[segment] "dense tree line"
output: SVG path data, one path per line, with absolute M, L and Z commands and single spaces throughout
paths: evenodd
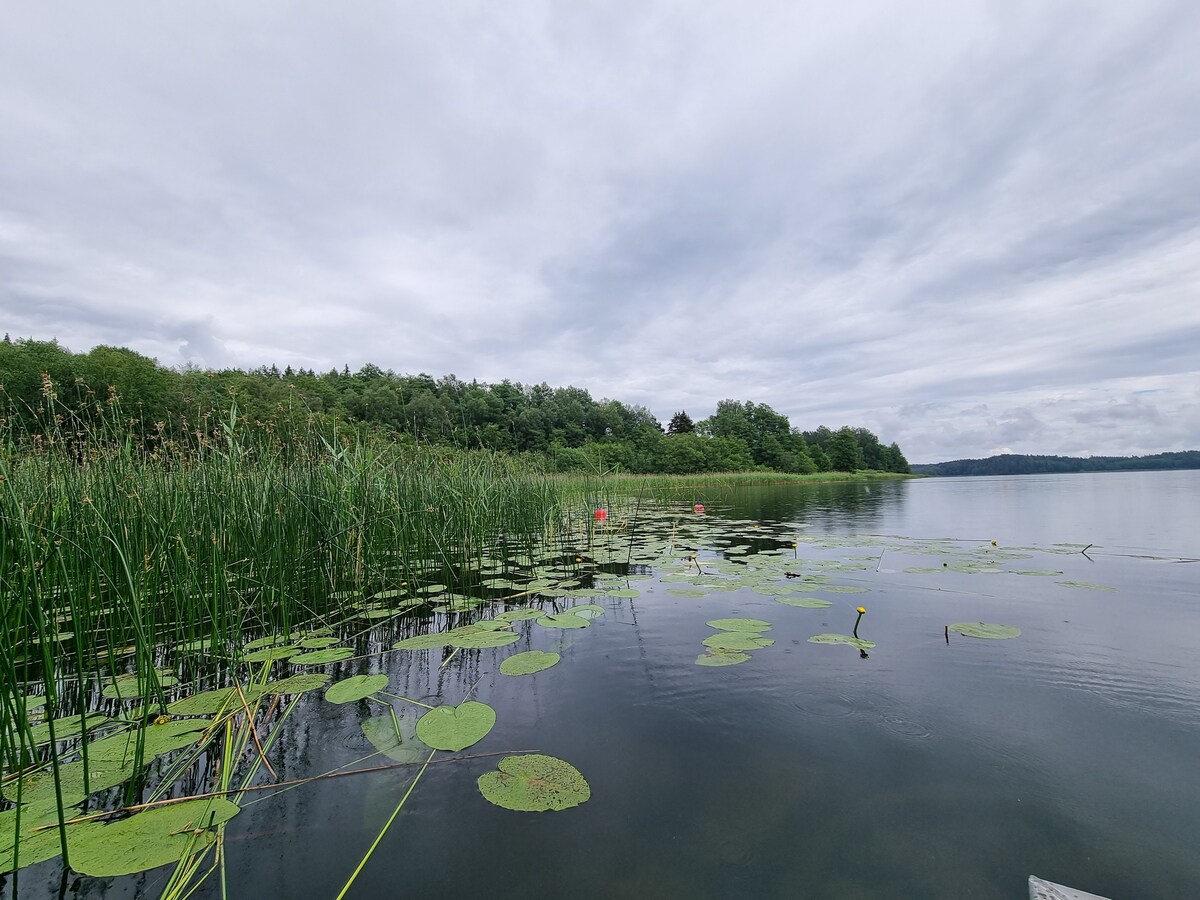
M 933 464 L 912 465 L 913 473 L 940 476 L 1006 475 L 1180 469 L 1200 469 L 1200 451 L 1193 450 L 1141 456 L 1118 457 L 1108 456 L 1074 457 L 1039 455 L 1005 454 L 982 459 L 963 459 Z
M 678 473 L 764 469 L 798 473 L 868 469 L 908 473 L 909 465 L 895 442 L 886 447 L 866 428 L 799 430 L 767 404 L 722 400 L 712 416 L 695 422 L 682 409 L 673 416 L 666 431 L 646 407 L 593 398 L 586 389 L 515 383 L 507 380 L 494 384 L 461 381 L 454 376 L 399 375 L 372 365 L 321 372 L 272 366 L 249 370 L 173 370 L 127 348 L 99 346 L 85 353 L 73 353 L 56 342 L 5 338 L 0 344 L 0 380 L 4 417 L 13 434 L 33 434 L 43 425 L 48 392 L 77 415 L 80 425 L 118 404 L 126 421 L 148 441 L 207 428 L 235 414 L 244 427 L 269 429 L 283 442 L 317 428 L 333 432 L 381 433 L 393 439 L 539 455 L 551 469 Z

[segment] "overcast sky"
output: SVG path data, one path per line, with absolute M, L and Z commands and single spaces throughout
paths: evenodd
M 1006 452 L 1118 455 L 1200 447 L 1200 2 L 1018 0 L 923 2 L 604 2 L 34 3 L 0 0 L 0 330 L 84 351 L 97 344 L 127 345 L 168 365 L 358 367 L 369 362 L 401 372 L 577 386 L 669 416 L 680 408 L 701 419 L 724 397 L 767 403 L 800 427 L 866 425 L 917 463 Z

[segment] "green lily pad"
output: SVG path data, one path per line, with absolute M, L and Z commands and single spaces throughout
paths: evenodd
M 695 662 L 696 665 L 711 667 L 720 667 L 736 665 L 751 660 L 750 654 L 743 652 L 714 650 L 698 656 Z
M 364 735 L 377 750 L 397 762 L 404 763 L 412 763 L 422 761 L 428 757 L 430 748 L 421 742 L 416 735 L 415 722 L 408 718 L 398 718 L 395 722 L 389 714 L 367 718 L 361 725 Z M 400 729 L 397 733 L 397 723 Z
M 299 646 L 306 649 L 321 649 L 329 647 L 339 643 L 339 639 L 331 636 L 326 636 L 322 637 L 312 637 L 301 640 Z
M 416 635 L 399 641 L 394 644 L 392 649 L 403 650 L 427 650 L 440 648 L 452 644 L 452 637 L 445 633 L 429 633 L 431 634 Z
M 333 703 L 342 704 L 361 700 L 388 686 L 388 676 L 384 674 L 375 675 L 355 675 L 341 680 L 331 685 L 325 692 L 325 699 Z
M 146 693 L 153 692 L 153 684 L 148 681 L 143 681 L 142 689 L 139 689 L 138 674 L 130 673 L 117 676 L 107 681 L 101 692 L 102 697 L 106 699 L 130 700 L 142 698 Z M 164 688 L 178 684 L 178 679 L 171 675 L 163 673 L 157 673 L 157 680 L 159 685 Z
M 289 662 L 294 665 L 324 665 L 350 658 L 353 654 L 353 649 L 346 647 L 308 651 L 291 657 Z
M 498 764 L 498 771 L 484 773 L 478 780 L 479 790 L 487 800 L 500 807 L 518 811 L 553 811 L 571 808 L 586 802 L 591 796 L 590 787 L 584 777 L 575 767 L 560 759 L 542 754 L 504 757 Z
M 516 654 L 504 660 L 499 667 L 501 674 L 512 676 L 529 675 L 546 669 L 558 663 L 561 658 L 559 653 L 534 650 Z
M 290 677 L 267 683 L 263 689 L 263 694 L 299 694 L 322 688 L 329 683 L 330 675 L 321 673 L 294 674 Z
M 851 594 L 864 593 L 869 592 L 869 588 L 847 585 L 824 584 L 817 586 L 809 586 L 808 589 L 824 592 L 844 593 Z
M 100 877 L 127 875 L 175 862 L 187 855 L 204 850 L 215 838 L 212 828 L 233 818 L 240 811 L 237 805 L 223 798 L 186 801 L 140 812 L 128 818 L 110 824 L 88 823 L 67 828 L 71 867 L 82 874 Z
M 87 770 L 88 782 L 84 784 L 84 766 L 81 760 L 58 767 L 64 803 L 69 806 L 77 804 L 90 794 L 113 787 L 129 779 L 135 773 L 131 760 L 111 761 L 90 759 Z M 48 767 L 24 776 L 21 780 L 20 791 L 22 805 L 56 807 L 55 783 L 52 770 Z M 3 794 L 6 800 L 17 801 L 18 783 L 13 780 L 4 783 Z M 6 833 L 0 827 L 0 836 Z
M 536 620 L 536 624 L 549 628 L 572 629 L 588 627 L 589 623 L 588 620 L 572 613 L 563 613 L 559 614 L 548 614 Z
M 1118 588 L 1103 584 L 1074 581 L 1058 581 L 1057 584 L 1073 588 L 1087 590 L 1109 592 L 1117 592 Z
M 987 639 L 1005 639 L 1014 638 L 1022 634 L 1021 630 L 1010 626 L 978 622 L 970 623 L 965 622 L 948 625 L 948 629 L 968 637 Z
M 134 759 L 138 739 L 143 740 L 143 759 L 147 761 L 170 752 L 197 744 L 202 734 L 212 723 L 206 719 L 188 718 L 171 720 L 161 725 L 149 724 L 140 729 L 108 737 L 88 744 L 88 761 L 93 759 L 114 762 Z
M 479 649 L 500 647 L 518 641 L 521 636 L 511 631 L 485 631 L 470 634 L 457 636 L 452 641 L 454 646 L 465 649 Z
M 546 614 L 541 608 L 526 608 L 524 609 L 516 609 L 507 611 L 496 616 L 497 620 L 509 622 L 514 622 L 539 618 Z
M 243 662 L 252 663 L 270 663 L 278 660 L 287 659 L 303 652 L 300 647 L 290 646 L 260 648 L 250 653 L 244 654 L 241 658 Z
M 99 712 L 86 714 L 86 725 L 77 714 L 58 718 L 53 720 L 55 739 L 59 741 L 67 740 L 80 736 L 85 729 L 90 732 L 106 725 L 111 724 L 113 720 Z M 50 722 L 43 722 L 30 728 L 30 732 L 33 744 L 38 746 L 50 743 Z
M 222 711 L 241 707 L 241 700 L 237 691 L 231 688 L 222 688 L 203 692 L 176 701 L 167 706 L 167 714 L 183 716 L 212 715 Z M 263 693 L 262 687 L 257 685 L 242 685 L 242 694 L 248 703 L 255 703 Z
M 729 631 L 759 633 L 771 630 L 772 624 L 764 620 L 749 618 L 722 618 L 708 621 L 706 624 L 710 627 L 724 631 Z
M 734 651 L 745 651 L 773 645 L 776 641 L 748 632 L 723 632 L 708 637 L 702 642 L 705 646 L 715 649 Z
M 707 592 L 693 588 L 668 588 L 667 593 L 677 596 L 692 598 L 702 598 L 707 596 Z
M 477 743 L 493 728 L 496 718 L 495 711 L 486 704 L 475 701 L 466 701 L 457 707 L 448 705 L 438 707 L 423 715 L 417 722 L 416 731 L 418 737 L 431 748 L 449 751 L 458 751 Z
M 603 607 L 597 604 L 581 604 L 568 609 L 567 614 L 575 615 L 586 620 L 591 620 L 603 615 L 605 611 Z
M 833 606 L 832 601 L 814 597 L 777 597 L 776 601 L 784 605 L 805 608 L 827 608 Z
M 808 642 L 823 644 L 848 644 L 863 649 L 871 649 L 877 645 L 873 642 L 861 639 L 848 635 L 833 633 L 827 633 L 825 634 L 819 634 L 808 638 Z
M 751 590 L 756 593 L 767 596 L 783 596 L 793 592 L 790 586 L 782 584 L 759 584 L 752 586 Z

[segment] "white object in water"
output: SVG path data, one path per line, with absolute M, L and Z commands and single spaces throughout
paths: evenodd
M 1034 876 L 1029 876 L 1029 900 L 1108 900 L 1097 895 L 1043 880 Z

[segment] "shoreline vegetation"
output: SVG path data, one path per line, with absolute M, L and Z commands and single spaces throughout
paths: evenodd
M 911 469 L 914 474 L 937 477 L 1104 472 L 1180 470 L 1200 469 L 1200 449 L 1139 456 L 1118 457 L 1114 456 L 1073 457 L 1050 455 L 1005 454 L 981 459 L 962 459 L 932 464 L 912 464 Z
M 541 436 L 544 446 L 488 446 L 455 432 L 354 417 L 345 404 L 362 389 L 399 401 L 415 379 L 377 372 L 294 375 L 169 371 L 130 351 L 105 347 L 77 357 L 52 342 L 3 341 L 0 352 L 0 873 L 61 857 L 87 872 L 91 838 L 121 834 L 88 818 L 164 801 L 204 802 L 211 826 L 181 840 L 180 823 L 167 814 L 137 813 L 121 822 L 164 825 L 162 856 L 140 856 L 141 868 L 181 860 L 163 896 L 185 896 L 221 862 L 222 825 L 269 764 L 268 752 L 303 693 L 328 687 L 327 665 L 380 651 L 370 636 L 383 627 L 402 640 L 418 629 L 447 629 L 463 647 L 495 645 L 475 622 L 482 608 L 534 603 L 547 588 L 587 591 L 604 566 L 626 564 L 600 545 L 616 536 L 626 552 L 647 502 L 672 498 L 683 517 L 732 486 L 908 477 L 868 461 L 908 469 L 897 446 L 885 447 L 866 429 L 817 430 L 812 442 L 767 406 L 725 400 L 713 417 L 693 426 L 682 412 L 667 433 L 643 411 L 613 401 L 597 404 L 584 391 L 440 382 L 399 408 L 458 391 L 463 395 L 454 415 L 507 394 L 513 402 L 499 434 Z M 572 397 L 584 415 L 610 415 L 600 435 L 570 431 L 561 405 Z M 301 379 L 336 388 L 340 404 L 314 410 Z M 655 474 L 633 474 L 628 460 L 676 460 Z M 130 825 L 129 847 L 159 847 Z M 487 434 L 482 411 L 471 434 Z M 195 777 L 200 770 L 220 773 L 216 782 Z M 541 430 L 525 430 L 537 413 Z

